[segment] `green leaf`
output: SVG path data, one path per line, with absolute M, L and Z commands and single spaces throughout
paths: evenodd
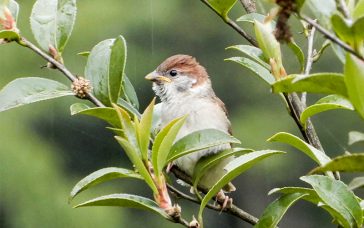
M 70 107 L 71 113 L 71 115 L 81 114 L 86 115 L 93 116 L 103 120 L 107 122 L 113 126 L 117 128 L 121 128 L 121 125 L 116 112 L 113 108 L 95 107 L 92 108 L 82 103 L 75 103 Z
M 319 21 L 321 25 L 323 25 L 326 29 L 330 29 L 331 27 L 330 19 L 332 14 L 336 13 L 336 4 L 335 0 L 325 0 L 325 7 L 322 7 L 322 0 L 305 0 L 305 7 L 308 7 L 308 10 L 313 13 L 314 17 L 315 18 Z
M 287 211 L 294 203 L 300 199 L 305 196 L 305 194 L 297 193 L 294 193 L 290 194 L 284 195 L 279 198 L 267 206 L 264 211 L 258 222 L 254 227 L 257 228 L 275 228 L 278 224 L 279 222 Z
M 257 63 L 247 58 L 239 57 L 232 57 L 224 60 L 226 61 L 230 61 L 235 62 L 250 70 L 252 72 L 257 76 L 262 79 L 267 83 L 271 85 L 272 84 L 274 83 L 275 79 L 273 75 L 264 67 Z
M 358 177 L 354 178 L 349 184 L 348 187 L 351 191 L 352 190 L 364 187 L 364 177 Z
M 152 124 L 153 113 L 155 101 L 155 97 L 150 104 L 145 110 L 141 117 L 140 123 L 137 131 L 138 133 L 138 138 L 139 148 L 140 148 L 143 160 L 146 161 L 148 160 L 148 148 L 150 140 L 150 136 Z
M 77 9 L 76 4 L 76 0 L 37 0 L 34 5 L 32 11 L 30 19 L 31 27 L 33 33 L 36 40 L 43 50 L 49 51 L 49 46 L 51 45 L 56 48 L 60 52 L 62 52 L 72 32 L 76 17 Z
M 364 89 L 363 91 L 364 85 L 364 62 L 356 57 L 350 54 L 347 54 L 346 58 L 346 62 L 344 70 L 345 77 L 345 82 L 348 92 L 349 97 L 354 106 L 356 110 L 361 116 L 363 119 L 364 117 Z
M 343 97 L 339 95 L 330 95 L 321 99 L 313 105 L 310 106 L 305 109 L 302 113 L 300 117 L 301 124 L 302 122 L 304 125 L 308 118 L 319 113 L 324 112 L 329 110 L 340 109 L 350 110 L 354 110 L 354 108 L 350 102 L 350 101 Z
M 243 155 L 235 159 L 229 163 L 225 168 L 227 172 L 219 180 L 214 186 L 213 185 L 207 194 L 206 194 L 201 203 L 198 216 L 200 221 L 202 219 L 202 214 L 205 207 L 210 200 L 227 184 L 233 179 L 235 178 L 245 171 L 249 169 L 253 166 L 258 162 L 270 156 L 278 154 L 282 154 L 285 152 L 270 150 L 264 150 L 260 151 L 256 151 L 249 153 Z
M 351 172 L 363 172 L 364 170 L 364 153 L 356 153 L 354 154 L 339 156 L 335 158 L 331 161 L 320 167 L 318 167 L 311 171 L 310 173 L 316 173 L 330 171 Z
M 168 215 L 163 209 L 159 208 L 157 204 L 153 201 L 147 198 L 141 196 L 126 194 L 112 194 L 110 195 L 102 196 L 88 201 L 75 206 L 75 208 L 81 207 L 92 206 L 115 206 L 133 208 L 146 210 L 151 211 L 158 214 L 167 219 L 171 219 Z
M 334 210 L 340 213 L 346 222 L 341 221 L 342 224 L 349 223 L 351 227 L 361 227 L 363 223 L 363 214 L 360 206 L 355 196 L 348 188 L 343 182 L 334 179 L 326 176 L 316 175 L 306 176 L 299 178 L 308 183 L 312 186 L 319 196 L 323 202 Z
M 133 124 L 131 117 L 128 113 L 128 112 L 118 106 L 114 104 L 112 104 L 118 115 L 122 129 L 124 133 L 125 139 L 132 144 L 133 148 L 135 148 L 135 149 L 139 156 L 140 155 L 140 151 L 138 145 L 136 131 L 136 127 L 134 122 Z
M 274 194 L 276 193 L 291 194 L 298 193 L 304 196 L 301 198 L 316 205 L 320 203 L 321 200 L 318 195 L 313 189 L 300 187 L 284 187 L 282 188 L 276 188 L 269 191 L 268 195 Z
M 70 194 L 69 200 L 71 200 L 80 193 L 87 189 L 91 187 L 108 181 L 111 180 L 119 178 L 131 178 L 142 179 L 142 177 L 138 174 L 133 171 L 121 168 L 109 167 L 108 168 L 104 168 L 96 171 L 92 173 L 85 177 L 76 184 L 73 188 Z
M 245 14 L 237 19 L 236 21 L 241 22 L 248 22 L 253 24 L 255 20 L 261 22 L 259 23 L 264 23 L 266 16 L 262 14 L 258 13 L 248 13 L 250 14 Z M 271 22 L 274 23 L 273 26 L 274 28 L 275 26 L 275 22 Z
M 1 30 L 0 33 L 0 39 L 7 39 L 5 40 L 9 42 L 14 41 L 19 41 L 20 39 L 20 38 L 19 34 L 14 31 L 8 30 Z
M 292 40 L 293 41 L 288 43 L 288 47 L 292 50 L 296 57 L 300 65 L 300 71 L 302 72 L 304 71 L 305 63 L 305 57 L 303 52 L 301 48 L 298 46 L 296 42 Z
M 176 159 L 185 155 L 193 152 L 223 144 L 236 143 L 240 143 L 240 141 L 232 136 L 221 131 L 216 129 L 203 129 L 205 130 L 196 131 L 192 133 L 187 135 L 175 142 L 170 151 L 167 158 L 167 163 L 171 162 Z
M 141 115 L 137 109 L 132 105 L 126 101 L 121 98 L 119 98 L 117 102 L 117 104 L 123 108 L 131 114 L 134 115 L 136 115 L 140 120 L 141 116 Z
M 139 103 L 137 95 L 135 90 L 132 84 L 129 79 L 125 74 L 124 77 L 124 82 L 123 84 L 125 96 L 128 101 L 137 109 L 139 109 Z
M 263 53 L 259 48 L 249 45 L 234 45 L 236 46 L 231 46 L 225 49 L 234 49 L 239 51 L 251 58 L 263 66 L 267 69 L 270 70 L 270 65 L 266 63 Z
M 356 5 L 353 11 L 352 15 L 354 19 L 356 19 L 364 16 L 364 0 L 359 0 Z
M 194 169 L 193 178 L 192 177 L 193 183 L 193 187 L 196 188 L 200 180 L 208 170 L 217 164 L 224 159 L 233 156 L 239 156 L 249 152 L 252 152 L 254 150 L 243 148 L 232 148 L 230 149 L 224 150 L 223 152 L 203 157 L 198 161 Z
M 53 80 L 43 78 L 33 77 L 29 77 L 27 78 L 19 78 L 12 81 L 3 88 L 0 92 L 0 112 L 17 107 L 28 104 L 40 101 L 52 99 L 65 96 L 73 95 L 73 92 L 65 85 Z
M 81 56 L 88 57 L 90 55 L 90 51 L 83 51 L 85 52 L 80 52 L 76 54 Z
M 356 131 L 353 131 L 349 132 L 349 135 L 348 144 L 351 145 L 355 143 L 361 142 L 364 141 L 364 133 Z
M 152 178 L 144 164 L 138 152 L 133 146 L 130 142 L 123 138 L 118 136 L 115 136 L 115 138 L 122 147 L 134 166 L 137 170 L 140 175 L 142 176 L 144 180 L 152 190 L 154 194 L 158 194 L 158 191 L 156 186 Z
M 288 144 L 294 147 L 303 152 L 308 156 L 315 161 L 320 165 L 324 165 L 329 162 L 330 162 L 331 159 L 323 152 L 315 148 L 301 139 L 291 134 L 283 132 L 281 132 L 274 135 L 266 141 L 273 142 L 279 142 Z
M 169 154 L 176 137 L 180 129 L 183 125 L 187 117 L 188 116 L 183 116 L 173 120 L 164 127 L 156 136 L 152 149 L 152 162 L 155 173 L 158 178 L 161 174 L 163 170 L 163 168 L 167 165 L 167 161 L 168 155 Z
M 124 39 L 121 35 L 115 39 L 111 39 L 105 40 L 96 45 L 91 51 L 90 55 L 89 55 L 85 70 L 85 74 L 86 78 L 90 80 L 93 88 L 93 92 L 98 99 L 107 106 L 109 106 L 113 103 L 117 102 L 121 92 L 122 92 L 122 84 L 125 66 L 126 58 L 126 44 Z
M 304 92 L 315 93 L 334 94 L 338 94 L 343 96 L 347 96 L 347 90 L 344 82 L 344 78 L 342 74 L 334 73 L 314 73 L 316 74 L 304 75 L 290 75 L 274 83 L 272 87 L 274 93 L 283 92 L 291 93 L 292 92 Z
M 222 16 L 225 20 L 227 19 L 227 15 L 228 13 L 236 2 L 236 0 L 207 0 L 209 4 L 210 4 L 212 8 L 216 10 L 216 12 Z
M 340 38 L 345 42 L 349 43 L 349 45 L 353 47 L 357 50 L 360 51 L 362 47 L 361 46 L 363 45 L 364 33 L 363 29 L 362 29 L 364 25 L 364 17 L 358 18 L 354 23 L 350 20 L 345 19 L 344 17 L 339 14 L 334 14 L 331 18 L 331 20 L 334 30 L 339 37 Z

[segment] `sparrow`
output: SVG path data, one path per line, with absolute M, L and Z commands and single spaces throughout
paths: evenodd
M 205 68 L 199 64 L 193 56 L 179 54 L 169 57 L 164 61 L 152 72 L 148 74 L 145 78 L 153 82 L 153 90 L 160 99 L 159 107 L 160 113 L 160 127 L 166 126 L 169 122 L 176 118 L 187 115 L 185 123 L 180 130 L 176 138 L 176 141 L 187 135 L 196 131 L 207 129 L 216 129 L 231 135 L 231 126 L 224 103 L 216 96 L 211 84 L 211 81 Z M 173 164 L 190 176 L 192 176 L 197 162 L 203 157 L 222 152 L 223 150 L 231 148 L 231 144 L 224 144 L 189 154 L 175 160 Z M 234 158 L 227 158 L 208 171 L 201 179 L 199 184 L 206 188 L 212 187 L 225 173 L 224 166 Z M 234 185 L 230 184 L 224 187 L 224 190 L 229 192 L 235 190 Z

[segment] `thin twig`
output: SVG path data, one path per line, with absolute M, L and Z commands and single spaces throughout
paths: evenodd
M 255 13 L 256 11 L 256 1 L 254 0 L 240 0 L 240 1 L 242 5 L 248 14 L 249 13 Z
M 346 18 L 350 18 L 350 13 L 346 4 L 344 0 L 335 0 L 337 7 L 337 8 L 345 17 Z
M 227 17 L 221 16 L 219 12 L 214 9 L 207 0 L 201 0 L 201 2 L 202 2 L 206 5 L 212 10 L 219 16 L 230 26 L 242 36 L 249 42 L 254 46 L 258 47 L 257 41 L 244 30 L 241 28 L 232 20 L 226 16 Z
M 314 27 L 328 39 L 335 43 L 341 47 L 348 52 L 354 55 L 358 58 L 364 61 L 364 57 L 362 56 L 358 53 L 350 46 L 342 41 L 337 37 L 324 28 L 320 25 L 314 20 L 305 15 L 302 14 L 300 15 L 301 19 L 302 19 Z
M 49 55 L 44 52 L 32 43 L 23 37 L 22 36 L 21 43 L 22 45 L 30 49 L 40 56 L 48 62 L 52 64 L 60 71 L 72 82 L 78 79 L 77 78 L 77 77 L 70 72 L 65 66 L 57 61 Z M 89 93 L 88 92 L 86 98 L 97 106 L 101 107 L 105 107 L 104 106 L 93 94 Z

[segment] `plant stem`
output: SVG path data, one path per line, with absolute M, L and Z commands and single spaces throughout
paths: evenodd
M 337 7 L 337 8 L 346 18 L 350 18 L 350 14 L 347 6 L 344 0 L 335 0 Z
M 255 13 L 256 11 L 256 0 L 240 0 L 240 2 L 248 14 L 249 13 Z
M 320 25 L 314 20 L 305 15 L 301 14 L 300 16 L 302 20 L 306 21 L 308 23 L 314 27 L 328 39 L 335 43 L 341 47 L 348 52 L 354 55 L 358 58 L 364 61 L 364 57 L 358 53 L 350 46 L 342 41 L 337 37 L 324 28 Z
M 72 82 L 74 82 L 78 78 L 70 72 L 65 66 L 57 61 L 49 55 L 44 52 L 36 46 L 29 41 L 23 37 L 22 37 L 20 42 L 22 43 L 20 44 L 30 49 L 40 56 L 48 62 L 52 64 L 61 72 Z M 105 107 L 93 94 L 89 93 L 87 93 L 86 99 L 87 99 L 99 107 Z

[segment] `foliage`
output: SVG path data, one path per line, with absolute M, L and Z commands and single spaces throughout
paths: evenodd
M 339 180 L 338 172 L 364 172 L 363 161 L 364 157 L 362 153 L 347 154 L 332 158 L 324 152 L 323 148 L 317 148 L 309 135 L 315 134 L 310 124 L 312 116 L 330 110 L 342 109 L 349 110 L 364 119 L 364 34 L 362 29 L 364 21 L 364 1 L 359 1 L 349 8 L 344 1 L 328 1 L 327 7 L 319 7 L 317 0 L 295 1 L 288 1 L 301 21 L 305 35 L 308 40 L 309 50 L 305 58 L 302 50 L 291 37 L 286 41 L 298 61 L 299 71 L 288 75 L 285 68 L 282 53 L 282 44 L 275 36 L 279 31 L 290 37 L 286 22 L 281 20 L 286 6 L 276 1 L 277 21 L 274 21 L 275 14 L 266 16 L 255 12 L 241 16 L 237 21 L 253 23 L 256 42 L 244 35 L 253 45 L 237 45 L 227 48 L 237 50 L 247 57 L 232 57 L 225 59 L 234 62 L 251 71 L 271 87 L 273 93 L 279 94 L 285 101 L 305 140 L 291 134 L 283 132 L 278 133 L 267 140 L 289 144 L 302 152 L 320 166 L 299 179 L 309 184 L 312 188 L 296 187 L 285 187 L 272 190 L 271 194 L 278 192 L 284 194 L 266 207 L 255 227 L 276 227 L 286 212 L 296 201 L 303 200 L 312 203 L 326 211 L 333 217 L 333 221 L 343 227 L 362 227 L 363 221 L 362 200 L 351 190 L 364 186 L 363 177 L 356 177 L 349 185 Z M 206 129 L 192 133 L 178 140 L 176 138 L 188 115 L 182 116 L 161 127 L 156 133 L 153 124 L 156 120 L 155 98 L 141 114 L 137 94 L 125 72 L 127 61 L 127 43 L 122 35 L 101 41 L 88 52 L 79 53 L 87 58 L 84 74 L 91 84 L 91 90 L 84 88 L 83 92 L 88 100 L 97 105 L 95 108 L 81 102 L 71 105 L 71 115 L 84 114 L 106 121 L 115 138 L 133 165 L 134 169 L 112 167 L 104 168 L 90 174 L 77 183 L 70 194 L 70 200 L 91 187 L 114 179 L 125 178 L 132 178 L 144 181 L 153 194 L 153 200 L 136 194 L 119 193 L 101 196 L 76 205 L 75 207 L 96 206 L 116 206 L 142 209 L 152 211 L 168 220 L 186 225 L 178 206 L 172 204 L 168 189 L 168 176 L 166 168 L 179 157 L 205 149 L 225 144 L 239 144 L 239 140 L 216 129 Z M 0 2 L 0 37 L 1 43 L 15 42 L 31 49 L 49 61 L 48 68 L 58 68 L 67 76 L 68 72 L 63 63 L 62 53 L 69 39 L 75 23 L 77 9 L 75 0 L 36 0 L 30 16 L 31 28 L 35 38 L 42 50 L 35 47 L 22 36 L 16 25 L 19 9 L 18 4 L 12 0 Z M 273 150 L 254 150 L 242 148 L 233 148 L 214 155 L 204 157 L 198 163 L 189 184 L 193 185 L 196 198 L 201 200 L 198 215 L 199 223 L 203 225 L 203 211 L 220 190 L 232 180 L 264 159 L 284 152 Z M 0 92 L 0 111 L 44 100 L 50 100 L 69 95 L 75 95 L 69 87 L 57 81 L 39 77 L 17 78 L 4 87 Z M 323 26 L 316 28 L 330 39 L 337 58 L 343 61 L 343 72 L 327 72 L 309 73 L 314 62 L 315 53 L 311 50 L 315 24 L 307 25 L 305 21 L 305 5 L 318 19 Z M 223 159 L 232 156 L 236 157 L 225 166 L 226 173 L 209 189 L 203 189 L 198 182 L 206 172 Z M 235 25 L 228 16 L 237 1 L 202 0 L 228 24 L 236 29 Z M 310 93 L 327 94 L 315 103 L 306 107 L 306 99 L 298 99 L 298 105 L 302 110 L 298 109 L 289 96 L 297 92 Z M 359 132 L 351 132 L 349 144 L 364 140 L 363 134 Z M 324 44 L 317 60 L 328 45 Z M 230 208 L 221 208 L 226 212 Z

